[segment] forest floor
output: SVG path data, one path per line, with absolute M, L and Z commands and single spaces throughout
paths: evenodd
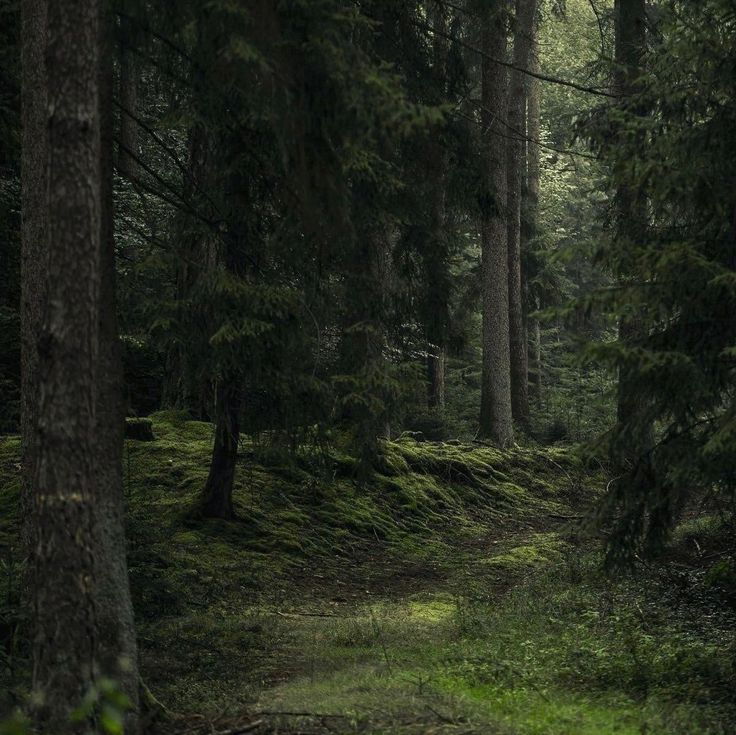
M 604 482 L 600 469 L 587 467 L 566 448 L 517 448 L 506 453 L 480 445 L 421 443 L 409 438 L 385 444 L 376 474 L 366 484 L 356 481 L 352 459 L 336 451 L 295 458 L 246 444 L 235 500 L 240 519 L 231 523 L 203 521 L 191 512 L 205 474 L 212 428 L 169 414 L 154 416 L 155 442 L 127 442 L 126 487 L 129 509 L 130 566 L 144 681 L 166 709 L 152 708 L 149 732 L 192 735 L 373 733 L 546 735 L 734 733 L 736 720 L 736 625 L 731 588 L 733 538 L 717 514 L 691 518 L 680 527 L 666 556 L 627 575 L 608 576 L 602 571 L 600 541 L 584 521 Z M 13 534 L 13 480 L 0 491 L 0 552 Z M 0 475 L 6 479 L 17 471 L 17 443 L 0 443 Z
M 267 631 L 268 642 L 254 656 L 250 651 L 249 696 L 253 699 L 242 712 L 224 697 L 220 713 L 187 718 L 169 731 L 181 733 L 268 733 L 323 735 L 330 733 L 483 734 L 572 735 L 618 733 L 733 733 L 736 725 L 733 689 L 734 620 L 704 599 L 692 598 L 692 571 L 678 563 L 633 578 L 610 580 L 600 574 L 600 558 L 589 549 L 569 548 L 578 536 L 564 519 L 544 517 L 510 527 L 490 529 L 473 543 L 457 544 L 450 563 L 407 567 L 381 558 L 381 550 L 358 563 L 303 569 L 293 588 L 276 590 L 245 613 L 258 636 Z

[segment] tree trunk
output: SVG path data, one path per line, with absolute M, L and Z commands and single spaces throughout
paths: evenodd
M 541 136 L 541 121 L 540 98 L 541 86 L 539 80 L 528 75 L 526 79 L 527 125 L 527 136 L 526 185 L 525 191 L 528 199 L 528 211 L 527 218 L 531 236 L 535 236 L 537 232 L 538 222 L 537 223 L 540 189 L 540 147 L 535 141 L 539 141 Z M 537 38 L 537 24 L 536 22 L 529 61 L 529 69 L 537 74 L 540 69 Z
M 123 176 L 133 180 L 137 174 L 137 161 L 128 152 L 138 155 L 139 151 L 139 129 L 134 117 L 138 116 L 138 103 L 139 69 L 136 57 L 133 51 L 139 40 L 139 35 L 132 20 L 124 16 L 120 22 L 120 65 L 119 87 L 120 115 L 120 144 L 118 152 L 118 172 Z
M 346 321 L 341 346 L 342 371 L 356 382 L 350 394 L 360 395 L 360 399 L 346 404 L 343 409 L 343 416 L 355 431 L 355 438 L 365 468 L 371 465 L 377 453 L 377 439 L 390 436 L 390 404 L 392 399 L 386 390 L 386 357 L 385 303 L 388 272 L 389 246 L 385 234 L 372 219 L 371 206 L 375 193 L 370 186 L 356 187 L 353 197 L 356 203 L 356 220 L 353 249 L 346 267 Z
M 23 546 L 27 555 L 34 547 L 32 517 L 33 491 L 38 457 L 38 415 L 39 371 L 38 339 L 45 300 L 46 283 L 47 237 L 46 202 L 47 176 L 47 141 L 46 137 L 47 109 L 47 83 L 45 73 L 45 52 L 47 21 L 47 0 L 22 0 L 21 56 L 22 70 L 22 154 L 21 315 L 21 380 L 22 489 L 21 500 L 23 519 Z M 25 592 L 32 593 L 32 580 L 29 573 L 23 585 Z
M 621 97 L 624 108 L 635 113 L 626 97 L 636 91 L 636 81 L 642 70 L 642 62 L 646 44 L 646 9 L 645 0 L 616 0 L 616 39 L 615 58 L 616 64 L 614 80 L 616 91 Z M 617 233 L 618 245 L 624 252 L 644 237 L 647 229 L 646 202 L 641 194 L 628 185 L 624 183 L 618 186 L 616 193 Z M 622 367 L 619 372 L 618 399 L 618 419 L 621 424 L 635 418 L 641 409 L 635 394 L 636 378 Z M 630 343 L 643 335 L 639 315 L 633 314 L 621 317 L 619 327 L 619 340 Z M 630 273 L 620 272 L 619 276 L 626 280 Z
M 209 474 L 203 495 L 201 510 L 203 517 L 227 519 L 235 518 L 232 498 L 240 432 L 239 416 L 241 403 L 240 390 L 236 379 L 232 376 L 225 376 L 216 389 L 216 424 L 214 444 Z
M 188 300 L 199 277 L 207 271 L 208 235 L 202 232 L 201 224 L 189 214 L 180 214 L 173 242 L 178 254 L 176 268 L 176 331 L 167 349 L 162 401 L 163 408 L 192 409 L 200 420 L 209 420 L 212 408 L 211 389 L 201 384 L 194 385 L 186 342 L 191 314 Z M 190 128 L 188 136 L 188 160 L 183 182 L 184 198 L 193 203 L 198 212 L 208 213 L 212 204 L 203 193 L 219 186 L 212 173 L 215 168 L 213 136 L 208 134 L 202 121 L 207 118 L 208 111 L 204 106 L 207 98 L 209 81 L 204 71 L 208 60 L 214 52 L 208 32 L 207 10 L 202 6 L 197 15 L 197 37 L 194 52 L 195 63 L 191 72 L 192 102 L 195 121 Z
M 513 430 L 510 371 L 507 222 L 506 216 L 507 194 L 506 145 L 495 118 L 507 119 L 507 75 L 504 67 L 489 59 L 505 59 L 507 42 L 506 32 L 505 3 L 497 0 L 483 19 L 482 44 L 484 55 L 482 62 L 482 130 L 483 164 L 486 183 L 481 227 L 482 243 L 482 261 L 483 355 L 479 436 L 490 439 L 504 447 L 513 442 Z
M 540 146 L 533 141 L 538 141 L 541 135 L 540 104 L 540 83 L 536 78 L 528 76 L 526 80 L 527 113 L 526 178 L 523 209 L 524 215 L 522 233 L 522 248 L 529 247 L 529 243 L 538 235 L 538 216 L 540 185 Z M 536 404 L 541 407 L 543 394 L 543 369 L 541 353 L 541 330 L 539 320 L 533 318 L 531 328 L 533 337 L 534 351 L 533 367 L 530 373 L 530 379 Z M 530 71 L 539 72 L 538 46 L 536 41 L 538 20 L 534 27 L 529 65 Z M 541 304 L 537 296 L 533 309 L 540 310 Z
M 618 427 L 611 449 L 611 459 L 617 479 L 613 491 L 636 497 L 645 494 L 654 482 L 650 450 L 654 440 L 652 423 L 647 417 L 646 399 L 639 394 L 636 370 L 622 365 L 619 369 L 617 413 Z M 643 71 L 643 59 L 646 49 L 646 0 L 615 0 L 616 34 L 614 85 L 624 112 L 641 116 L 642 111 L 631 105 L 630 95 L 637 91 L 637 81 Z M 647 225 L 646 200 L 641 193 L 625 182 L 618 185 L 616 193 L 616 237 L 622 264 L 619 275 L 623 282 L 632 276 L 628 252 L 646 236 Z M 619 317 L 619 340 L 628 345 L 636 344 L 647 335 L 640 310 Z
M 510 346 L 512 409 L 514 419 L 522 426 L 527 426 L 529 417 L 528 392 L 528 350 L 524 319 L 524 304 L 522 286 L 521 247 L 521 210 L 523 174 L 526 100 L 525 74 L 513 69 L 510 73 L 508 122 L 512 139 L 508 144 L 508 235 L 509 302 Z M 514 66 L 525 70 L 529 66 L 537 4 L 537 0 L 516 0 L 516 10 L 513 59 Z
M 428 355 L 427 362 L 428 394 L 428 407 L 431 409 L 443 409 L 445 404 L 445 375 L 446 353 L 444 348 L 438 345 L 430 344 L 429 349 L 433 351 Z
M 447 155 L 438 131 L 430 140 L 428 154 L 430 182 L 430 195 L 429 252 L 427 256 L 428 319 L 427 326 L 428 353 L 427 360 L 427 404 L 430 409 L 443 409 L 445 404 L 445 382 L 447 295 L 444 270 L 447 266 L 446 244 L 446 185 Z M 434 76 L 438 93 L 436 104 L 447 102 L 446 84 L 448 53 L 446 11 L 443 3 L 439 1 L 432 4 L 432 24 L 436 31 L 433 38 Z
M 533 319 L 533 326 L 534 362 L 534 395 L 538 409 L 541 408 L 543 403 L 543 371 L 542 350 L 541 327 L 538 319 Z M 538 302 L 536 307 L 539 308 Z
M 126 732 L 135 732 L 137 725 L 139 682 L 137 664 L 137 648 L 126 560 L 122 458 L 125 411 L 122 391 L 123 381 L 122 358 L 118 334 L 113 203 L 113 111 L 112 19 L 106 12 L 100 23 L 101 52 L 100 56 L 101 196 L 101 229 L 99 329 L 99 356 L 97 384 L 97 501 L 95 505 L 95 537 L 100 550 L 97 559 L 97 581 L 96 602 L 100 673 L 114 680 L 132 703 L 126 721 Z
M 47 186 L 25 200 L 42 204 L 38 216 L 46 219 L 47 275 L 47 293 L 38 341 L 38 439 L 34 478 L 32 515 L 35 537 L 31 563 L 33 579 L 33 689 L 34 717 L 42 733 L 69 733 L 68 717 L 89 690 L 97 674 L 97 611 L 95 603 L 99 554 L 93 531 L 97 479 L 96 392 L 99 322 L 100 194 L 100 136 L 98 91 L 99 5 L 95 0 L 47 0 L 48 22 L 45 46 L 47 105 L 44 125 L 47 136 Z

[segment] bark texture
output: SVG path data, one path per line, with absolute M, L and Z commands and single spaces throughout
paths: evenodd
M 483 322 L 483 355 L 479 436 L 490 439 L 503 447 L 513 442 L 513 428 L 511 395 L 509 328 L 509 292 L 507 228 L 507 182 L 506 147 L 498 119 L 507 120 L 507 73 L 503 65 L 491 63 L 490 58 L 501 59 L 506 57 L 507 41 L 505 3 L 497 0 L 483 18 L 482 43 L 484 54 L 482 65 L 482 143 L 486 181 L 481 227 L 482 243 L 482 262 L 481 266 Z
M 31 521 L 32 491 L 37 464 L 38 446 L 37 420 L 39 379 L 38 372 L 39 359 L 37 342 L 45 300 L 45 289 L 47 226 L 45 211 L 47 180 L 47 150 L 46 129 L 47 85 L 45 73 L 45 52 L 47 19 L 46 0 L 23 0 L 21 4 L 22 22 L 21 32 L 22 96 L 22 167 L 21 326 L 21 421 L 23 477 L 21 502 L 24 521 L 23 530 L 24 546 L 29 554 L 32 547 L 33 530 Z M 25 591 L 30 591 L 32 579 L 28 578 L 24 584 Z
M 48 289 L 38 339 L 38 439 L 34 478 L 32 517 L 35 533 L 31 563 L 34 582 L 33 690 L 34 716 L 43 733 L 69 732 L 68 715 L 81 701 L 97 674 L 96 555 L 93 530 L 96 476 L 96 389 L 98 349 L 100 226 L 100 138 L 98 88 L 99 7 L 95 0 L 49 0 L 45 51 L 48 104 L 45 117 L 48 185 L 38 195 L 40 217 L 46 217 Z
M 522 426 L 528 424 L 529 416 L 528 373 L 528 350 L 525 325 L 522 282 L 521 247 L 521 212 L 524 153 L 526 99 L 525 74 L 513 69 L 510 73 L 508 117 L 510 139 L 508 143 L 508 191 L 507 195 L 508 209 L 507 235 L 508 239 L 510 359 L 511 365 L 511 385 L 513 418 Z M 525 69 L 529 67 L 537 4 L 537 0 L 516 0 L 516 10 L 514 36 L 513 61 L 515 68 Z

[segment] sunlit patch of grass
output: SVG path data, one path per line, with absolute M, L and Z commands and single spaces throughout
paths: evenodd
M 562 558 L 522 581 L 503 599 L 488 600 L 480 583 L 467 589 L 466 597 L 439 597 L 384 604 L 379 608 L 357 610 L 352 620 L 295 621 L 295 644 L 313 661 L 310 670 L 260 694 L 258 706 L 268 710 L 321 711 L 382 724 L 374 732 L 404 732 L 398 720 L 441 712 L 437 726 L 461 716 L 472 730 L 538 735 L 593 735 L 613 733 L 707 734 L 725 735 L 736 711 L 727 693 L 735 678 L 731 658 L 735 638 L 727 620 L 714 621 L 709 631 L 696 630 L 672 620 L 665 606 L 659 607 L 657 584 L 651 580 L 609 579 L 600 574 L 597 559 L 586 554 L 576 582 L 570 579 L 570 563 Z

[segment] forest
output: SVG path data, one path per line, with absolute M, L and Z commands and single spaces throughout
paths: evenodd
M 736 722 L 736 0 L 0 0 L 0 735 L 733 735 Z

